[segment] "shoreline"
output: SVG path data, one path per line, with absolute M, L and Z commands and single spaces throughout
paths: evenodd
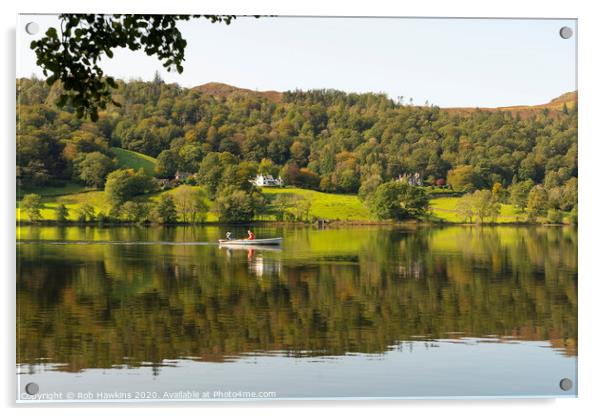
M 194 223 L 187 222 L 159 224 L 158 223 L 112 222 L 103 223 L 95 222 L 75 222 L 75 221 L 60 223 L 52 220 L 41 220 L 36 222 L 17 220 L 16 227 L 29 226 L 34 226 L 47 227 L 51 226 L 58 227 L 97 227 L 101 228 L 122 227 L 138 227 L 142 228 L 165 227 L 224 226 L 242 227 L 247 226 L 279 226 L 329 228 L 352 227 L 364 227 L 379 226 L 411 228 L 424 227 L 446 227 L 455 226 L 488 227 L 508 226 L 519 227 L 543 226 L 552 227 L 578 227 L 578 224 L 562 223 L 524 222 L 477 223 L 455 222 L 437 222 L 414 220 L 409 220 L 400 222 L 380 221 L 332 221 L 319 225 L 314 222 L 296 222 L 257 220 L 246 222 L 241 222 L 231 223 L 215 221 Z

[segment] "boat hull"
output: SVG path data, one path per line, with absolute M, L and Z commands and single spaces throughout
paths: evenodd
M 248 240 L 244 239 L 228 240 L 222 239 L 218 240 L 220 245 L 226 246 L 229 245 L 238 246 L 269 245 L 281 245 L 283 238 L 271 238 L 269 239 L 262 239 Z

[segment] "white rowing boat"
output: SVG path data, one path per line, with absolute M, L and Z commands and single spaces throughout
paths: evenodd
M 281 245 L 283 238 L 270 238 L 268 239 L 256 239 L 252 240 L 244 239 L 231 239 L 233 240 L 222 239 L 218 240 L 220 245 L 233 245 L 237 246 L 246 245 L 244 246 L 251 245 Z

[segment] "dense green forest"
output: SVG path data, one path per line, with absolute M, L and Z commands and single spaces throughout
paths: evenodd
M 211 94 L 201 87 L 189 89 L 165 83 L 157 76 L 153 82 L 119 81 L 114 98 L 122 106 L 109 106 L 96 123 L 79 119 L 71 108 L 58 109 L 54 104 L 62 92 L 59 82 L 51 87 L 36 78 L 17 80 L 17 182 L 22 187 L 51 186 L 66 180 L 75 180 L 102 189 L 108 175 L 118 169 L 112 147 L 127 149 L 157 158 L 154 177 L 170 179 L 178 172 L 197 173 L 193 180 L 207 187 L 208 196 L 214 200 L 225 187 L 230 194 L 240 190 L 253 194 L 248 180 L 259 172 L 283 177 L 285 184 L 328 192 L 358 194 L 363 200 L 373 196 L 380 185 L 406 174 L 419 173 L 427 185 L 450 188 L 460 192 L 487 190 L 503 200 L 525 209 L 529 197 L 542 213 L 549 208 L 566 212 L 577 209 L 577 107 L 574 101 L 557 110 L 542 107 L 529 112 L 475 110 L 466 112 L 451 111 L 432 106 L 403 105 L 382 94 L 355 94 L 332 90 L 293 91 L 269 94 L 234 89 L 228 94 Z M 139 183 L 136 188 L 147 192 L 152 185 Z

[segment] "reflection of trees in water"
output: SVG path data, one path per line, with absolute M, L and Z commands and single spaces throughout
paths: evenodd
M 160 363 L 164 358 L 193 357 L 217 362 L 250 351 L 286 351 L 290 354 L 342 354 L 346 352 L 382 353 L 398 341 L 422 335 L 432 338 L 449 337 L 450 332 L 471 336 L 515 336 L 525 339 L 552 340 L 552 345 L 568 354 L 576 354 L 577 322 L 577 240 L 576 231 L 565 228 L 458 227 L 437 229 L 427 228 L 411 232 L 399 230 L 356 230 L 360 243 L 354 248 L 336 250 L 312 246 L 313 236 L 298 231 L 300 243 L 314 249 L 313 256 L 296 262 L 294 253 L 261 252 L 262 263 L 277 269 L 259 278 L 252 272 L 258 253 L 249 258 L 246 250 L 227 253 L 207 246 L 69 246 L 21 245 L 17 284 L 18 307 L 18 362 L 33 362 L 42 357 L 67 364 L 70 370 L 119 364 Z M 286 244 L 295 244 L 292 236 Z

